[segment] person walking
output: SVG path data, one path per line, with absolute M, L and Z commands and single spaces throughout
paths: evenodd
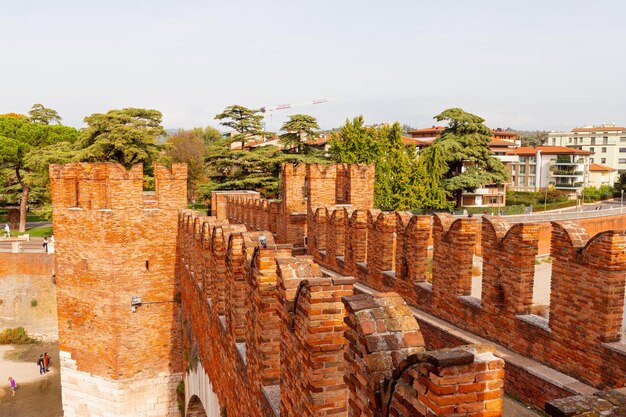
M 4 235 L 5 233 L 4 237 L 10 237 L 10 227 L 8 223 L 6 223 L 4 229 Z
M 48 238 L 46 237 L 44 237 L 43 245 L 42 245 L 44 248 L 46 253 L 48 253 Z
M 12 396 L 15 396 L 15 392 L 17 387 L 17 385 L 16 381 L 11 377 L 8 378 L 9 381 L 10 389 L 12 392 Z
M 50 356 L 45 352 L 43 357 L 44 359 L 44 373 L 49 371 L 50 360 Z
M 37 362 L 37 364 L 39 367 L 40 371 L 40 375 L 43 375 L 45 372 L 44 357 L 43 353 L 39 358 Z

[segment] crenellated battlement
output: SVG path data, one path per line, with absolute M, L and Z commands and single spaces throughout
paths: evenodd
M 493 349 L 485 346 L 460 348 L 453 351 L 426 351 L 424 339 L 419 326 L 405 302 L 396 294 L 354 295 L 355 278 L 342 276 L 327 276 L 311 256 L 293 256 L 292 245 L 277 245 L 270 231 L 246 231 L 245 225 L 228 223 L 184 209 L 179 216 L 179 250 L 177 269 L 182 285 L 184 355 L 190 375 L 200 368 L 206 372 L 222 411 L 232 416 L 335 416 L 364 415 L 379 416 L 447 415 L 483 412 L 495 415 L 501 407 L 503 370 L 503 361 L 492 354 Z M 211 228 L 209 245 L 199 245 L 198 232 Z M 383 225 L 390 216 L 386 213 L 376 213 Z M 437 395 L 424 397 L 423 391 L 434 389 Z M 465 406 L 469 413 L 457 414 Z M 467 394 L 457 398 L 457 391 Z
M 187 168 L 185 164 L 173 164 L 171 168 L 155 163 L 154 170 L 155 193 L 143 193 L 143 165 L 136 165 L 127 170 L 122 165 L 113 163 L 73 163 L 64 165 L 50 165 L 49 172 L 53 205 L 56 209 L 69 208 L 79 208 L 85 210 L 108 209 L 112 210 L 153 209 L 176 209 L 185 204 L 186 198 L 185 187 L 187 175 Z

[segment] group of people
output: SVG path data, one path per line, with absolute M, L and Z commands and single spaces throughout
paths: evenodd
M 42 375 L 49 371 L 50 360 L 50 356 L 46 352 L 40 356 L 37 362 L 37 363 L 40 369 L 40 375 Z
M 37 362 L 40 371 L 40 375 L 44 375 L 45 373 L 49 372 L 49 368 L 51 361 L 50 357 L 46 352 L 43 354 L 41 354 Z M 9 377 L 9 387 L 13 397 L 15 395 L 17 388 L 17 382 L 11 377 Z

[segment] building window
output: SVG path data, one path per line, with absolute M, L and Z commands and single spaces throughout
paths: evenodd
M 556 144 L 556 138 L 552 138 L 552 145 L 555 146 Z M 626 140 L 626 138 L 622 138 L 624 139 L 625 142 Z
M 524 156 L 520 156 L 519 158 L 519 162 L 521 163 L 525 163 L 526 161 L 526 157 Z
M 519 176 L 518 179 L 518 186 L 524 186 L 525 181 L 525 177 L 521 176 Z
M 608 137 L 603 137 L 603 145 L 609 144 L 608 143 Z
M 593 152 L 595 152 L 595 148 L 594 147 L 590 147 L 590 151 Z
M 626 158 L 619 158 L 618 161 L 618 163 L 622 164 L 626 164 Z
M 607 149 L 606 147 L 602 147 L 601 150 L 602 153 L 606 153 Z
M 526 173 L 526 167 L 525 165 L 521 165 L 519 168 L 519 174 L 521 175 L 525 175 Z
M 592 137 L 590 138 L 591 142 L 590 141 L 591 145 L 595 145 L 596 143 L 596 138 L 594 137 Z
M 606 163 L 606 158 L 601 158 L 601 163 L 604 164 Z
M 578 143 L 578 138 L 574 138 L 574 145 L 577 145 Z
M 626 148 L 619 148 L 619 152 L 622 153 L 626 153 Z
M 534 175 L 536 174 L 536 165 L 531 165 L 529 168 L 529 174 Z
M 572 139 L 571 136 L 568 140 L 568 144 L 569 142 L 571 145 L 572 141 Z
M 529 181 L 528 185 L 530 186 L 534 186 L 536 185 L 536 181 L 535 177 L 529 177 Z
M 590 158 L 590 163 L 594 163 L 594 158 Z
M 531 164 L 535 164 L 536 162 L 536 156 L 531 156 L 530 158 L 529 156 L 529 161 Z
M 626 137 L 620 137 L 620 142 L 626 142 Z

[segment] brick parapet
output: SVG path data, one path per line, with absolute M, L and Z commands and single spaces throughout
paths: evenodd
M 570 224 L 566 227 L 567 233 L 560 233 L 558 224 L 553 224 L 552 283 L 550 320 L 531 314 L 535 270 L 542 226 L 536 223 L 509 224 L 502 218 L 484 216 L 482 227 L 475 218 L 455 219 L 448 215 L 416 216 L 406 213 L 396 213 L 395 231 L 388 230 L 382 237 L 375 227 L 380 212 L 354 210 L 345 225 L 345 255 L 341 262 L 334 263 L 327 257 L 315 257 L 322 265 L 341 274 L 355 276 L 359 281 L 379 290 L 396 290 L 415 306 L 522 354 L 532 351 L 534 358 L 567 374 L 597 387 L 619 387 L 623 385 L 626 367 L 621 328 L 624 300 L 623 232 L 606 232 L 590 240 L 581 226 Z M 474 249 L 479 236 L 483 252 L 482 267 L 482 293 L 480 298 L 470 297 Z M 392 271 L 385 271 L 380 280 L 376 279 L 384 266 L 374 269 L 378 258 L 385 255 L 395 244 L 395 260 Z M 428 240 L 431 230 L 434 238 L 432 284 L 428 282 Z M 564 391 L 547 390 L 555 395 L 563 395 Z M 513 390 L 524 386 L 512 384 Z M 327 234 L 336 232 L 332 227 Z
M 503 392 L 504 362 L 493 355 L 493 349 L 486 346 L 469 346 L 451 350 L 425 352 L 424 341 L 417 322 L 400 296 L 394 293 L 377 293 L 373 295 L 361 294 L 344 298 L 348 315 L 345 320 L 348 326 L 346 334 L 349 344 L 345 354 L 346 362 L 346 381 L 349 392 L 349 416 L 431 416 L 466 416 L 501 415 Z
M 280 384 L 281 396 L 281 415 L 319 415 L 345 415 L 347 407 L 345 385 L 343 381 L 344 309 L 340 297 L 353 294 L 352 284 L 355 280 L 348 278 L 323 278 L 319 268 L 310 257 L 278 259 L 279 273 L 279 298 L 281 302 L 281 380 Z

